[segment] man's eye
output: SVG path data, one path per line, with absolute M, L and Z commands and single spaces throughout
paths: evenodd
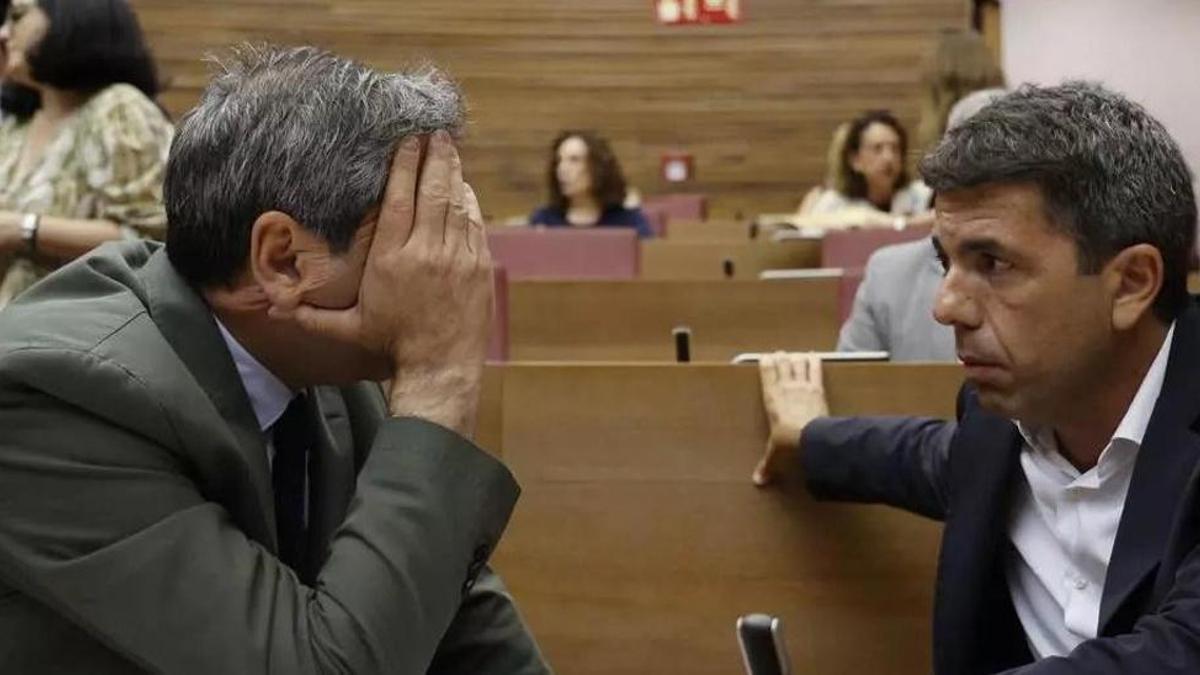
M 982 254 L 980 263 L 981 269 L 986 273 L 996 273 L 1008 271 L 1013 267 L 1010 262 L 989 254 Z

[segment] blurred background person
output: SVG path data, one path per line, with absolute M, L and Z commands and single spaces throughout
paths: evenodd
M 0 121 L 9 116 L 14 116 L 20 120 L 27 120 L 36 110 L 40 103 L 37 92 L 31 88 L 6 82 L 0 81 Z M 7 0 L 2 0 L 0 4 L 0 20 L 4 20 L 0 27 L 0 77 L 5 72 L 7 61 L 7 48 L 11 24 L 6 21 L 11 3 Z
M 838 170 L 851 126 L 849 122 L 843 122 L 836 127 L 831 137 L 829 146 L 826 153 L 826 173 L 822 184 L 811 188 L 805 195 L 797 209 L 797 215 L 804 215 L 812 212 L 813 208 L 819 201 L 825 192 L 835 190 L 838 182 Z
M 653 233 L 647 219 L 639 208 L 626 206 L 627 188 L 625 178 L 618 161 L 607 140 L 592 131 L 563 131 L 553 141 L 547 172 L 549 204 L 535 211 L 529 218 L 529 224 L 551 227 L 633 227 L 641 238 L 653 237 Z
M 908 218 L 926 213 L 929 208 L 931 193 L 921 182 L 910 180 L 906 164 L 908 138 L 906 130 L 888 110 L 867 111 L 851 123 L 838 161 L 834 189 L 824 191 L 808 210 L 810 215 L 843 214 L 843 219 L 830 219 L 824 225 L 828 227 L 851 225 L 887 225 L 906 226 Z
M 156 69 L 133 11 L 124 0 L 12 0 L 3 30 L 7 37 L 4 82 L 36 91 L 39 104 L 30 117 L 6 116 L 0 128 L 0 308 L 54 268 L 106 241 L 140 237 L 162 238 L 166 225 L 161 186 L 164 166 L 173 131 L 171 123 L 154 99 L 160 89 Z
M 957 361 L 953 329 L 935 322 L 933 315 L 934 301 L 944 273 L 929 236 L 915 241 L 883 247 L 871 255 L 866 266 L 863 281 L 858 287 L 850 315 L 840 330 L 837 351 L 888 351 L 892 361 Z M 1002 89 L 986 89 L 971 94 L 959 101 L 949 113 L 948 129 L 952 129 L 1007 92 Z
M 937 41 L 924 58 L 921 74 L 921 110 L 917 136 L 918 148 L 924 151 L 932 148 L 941 138 L 947 128 L 950 111 L 960 101 L 973 92 L 986 89 L 1004 89 L 1005 77 L 995 58 L 980 35 L 973 30 L 955 29 L 941 32 Z

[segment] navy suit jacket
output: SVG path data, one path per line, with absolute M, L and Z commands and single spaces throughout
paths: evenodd
M 1007 524 L 1015 482 L 1022 478 L 1018 459 L 1024 441 L 1012 422 L 984 411 L 969 386 L 960 393 L 957 424 L 931 419 L 899 418 L 827 418 L 812 422 L 802 435 L 803 461 L 809 488 L 818 498 L 890 504 L 944 522 L 933 616 L 934 670 L 937 675 L 973 675 L 1002 672 L 1012 675 L 1107 675 L 1200 673 L 1200 478 L 1197 474 L 1200 440 L 1200 312 L 1193 306 L 1178 319 L 1164 382 L 1138 456 L 1108 568 L 1101 605 L 1098 638 L 1084 642 L 1067 656 L 1033 660 L 1009 593 L 1004 564 L 1011 551 Z

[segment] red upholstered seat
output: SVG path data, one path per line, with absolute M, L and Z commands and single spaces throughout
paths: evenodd
M 488 236 L 492 256 L 497 265 L 504 267 L 509 279 L 635 279 L 639 274 L 639 245 L 636 231 L 631 228 L 594 228 L 586 229 L 515 227 L 499 229 L 489 229 Z

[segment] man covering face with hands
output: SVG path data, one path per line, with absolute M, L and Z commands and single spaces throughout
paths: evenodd
M 453 137 L 462 123 L 462 103 L 455 87 L 433 70 L 387 75 L 313 48 L 246 47 L 232 55 L 179 128 L 166 177 L 169 244 L 129 243 L 100 249 L 48 279 L 0 315 L 0 468 L 0 660 L 6 672 L 339 673 L 547 673 L 547 668 L 502 584 L 487 565 L 519 492 L 506 468 L 472 444 L 492 300 L 491 265 L 476 197 L 465 182 Z

